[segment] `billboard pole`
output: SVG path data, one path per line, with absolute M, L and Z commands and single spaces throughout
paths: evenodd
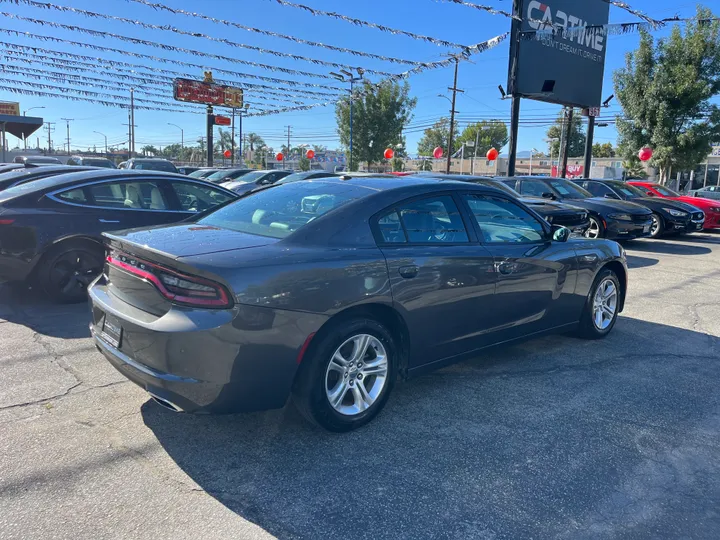
M 212 105 L 207 105 L 207 131 L 206 135 L 207 139 L 207 166 L 212 168 L 213 164 L 213 138 L 214 120 L 213 109 Z
M 454 130 L 456 95 L 458 91 L 463 92 L 457 88 L 457 84 L 459 60 L 456 56 L 455 58 L 454 80 L 453 87 L 448 89 L 453 91 L 452 97 L 451 114 L 449 132 L 446 174 L 450 174 L 452 154 L 453 155 L 452 149 L 454 134 Z
M 594 135 L 595 123 L 595 116 L 591 114 L 588 118 L 588 131 L 587 135 L 585 152 L 584 161 L 584 178 L 590 178 L 590 172 L 592 161 L 592 151 Z
M 522 0 L 513 0 L 513 18 L 511 29 L 511 42 L 510 73 L 508 91 L 512 97 L 509 141 L 508 176 L 514 176 L 516 164 L 519 123 L 520 105 L 520 97 L 517 93 L 517 77 L 518 73 L 519 43 L 521 24 L 519 20 L 521 17 L 521 8 Z

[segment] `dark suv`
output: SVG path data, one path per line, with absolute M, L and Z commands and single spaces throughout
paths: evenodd
M 67 160 L 67 165 L 82 166 L 98 167 L 112 169 L 117 169 L 116 165 L 110 160 L 106 158 L 87 156 L 72 156 Z
M 119 169 L 133 169 L 157 171 L 177 173 L 178 171 L 174 164 L 168 160 L 157 158 L 132 158 L 120 164 Z

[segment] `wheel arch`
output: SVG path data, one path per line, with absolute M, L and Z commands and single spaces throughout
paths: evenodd
M 406 322 L 400 313 L 390 305 L 381 303 L 369 303 L 347 308 L 334 315 L 321 326 L 312 338 L 306 354 L 312 354 L 315 344 L 320 343 L 322 339 L 330 333 L 336 325 L 340 324 L 345 320 L 364 317 L 377 321 L 385 325 L 394 337 L 400 360 L 398 370 L 401 377 L 406 378 L 410 348 L 410 336 L 408 327 Z
M 104 250 L 104 242 L 99 238 L 86 235 L 76 234 L 61 237 L 53 240 L 53 241 L 45 246 L 45 248 L 36 255 L 30 275 L 36 277 L 37 271 L 41 263 L 46 257 L 62 247 L 72 244 L 86 244 L 84 245 L 92 244 L 93 246 Z
M 613 260 L 606 263 L 598 270 L 598 274 L 604 270 L 612 270 L 618 277 L 621 288 L 621 295 L 620 312 L 622 312 L 624 308 L 627 293 L 628 275 L 626 268 L 619 260 Z

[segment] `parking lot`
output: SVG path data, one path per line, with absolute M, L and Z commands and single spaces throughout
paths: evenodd
M 342 436 L 309 427 L 293 408 L 256 414 L 220 417 L 176 415 L 149 401 L 147 395 L 115 372 L 97 352 L 89 337 L 87 308 L 83 305 L 54 306 L 15 284 L 0 285 L 0 525 L 0 538 L 287 538 L 716 538 L 720 523 L 720 234 L 697 234 L 687 238 L 629 242 L 630 291 L 626 309 L 608 340 L 590 343 L 565 336 L 537 339 L 514 347 L 490 351 L 480 357 L 397 386 L 385 411 L 366 428 Z

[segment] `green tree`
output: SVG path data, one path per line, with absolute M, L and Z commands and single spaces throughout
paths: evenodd
M 317 153 L 324 152 L 328 149 L 327 148 L 325 145 L 312 145 L 313 150 Z
M 506 124 L 499 120 L 492 120 L 490 121 L 483 121 L 468 125 L 458 137 L 457 142 L 454 146 L 458 149 L 464 143 L 474 144 L 476 140 L 478 141 L 477 156 L 483 156 L 492 148 L 496 148 L 499 152 L 509 142 L 509 136 Z M 475 153 L 474 148 L 466 148 L 465 152 L 467 156 Z
M 220 128 L 218 131 L 218 136 L 216 141 L 214 145 L 214 153 L 217 155 L 223 155 L 224 151 L 230 149 L 234 146 L 232 144 L 233 138 L 231 132 Z
M 349 169 L 355 171 L 359 162 L 364 161 L 370 163 L 382 161 L 385 149 L 403 143 L 402 132 L 412 118 L 412 112 L 416 105 L 418 99 L 409 97 L 409 86 L 407 82 L 401 84 L 391 81 L 386 81 L 376 86 L 366 81 L 361 89 L 352 96 L 354 104 L 353 139 L 353 154 Z M 337 102 L 336 110 L 337 129 L 342 144 L 347 150 L 349 147 L 350 121 L 350 103 L 348 98 Z
M 299 169 L 302 171 L 309 171 L 311 166 L 310 160 L 306 157 L 304 156 L 300 158 L 299 163 Z
M 594 158 L 611 158 L 616 156 L 616 151 L 611 143 L 599 144 L 601 143 L 593 144 L 592 153 Z
M 146 145 L 141 148 L 141 153 L 145 156 L 156 156 L 160 154 L 159 150 L 155 147 L 152 145 Z
M 623 161 L 622 165 L 625 170 L 625 178 L 630 179 L 647 179 L 648 175 L 639 159 L 635 156 L 634 156 L 625 161 Z
M 699 22 L 713 16 L 711 10 L 698 6 L 696 19 L 685 26 L 684 33 L 678 24 L 673 28 L 669 38 L 656 40 L 646 32 L 641 33 L 640 45 L 637 50 L 626 55 L 625 66 L 614 73 L 615 92 L 623 109 L 624 117 L 618 117 L 617 125 L 621 155 L 627 159 L 632 158 L 644 145 L 653 148 L 653 157 L 650 164 L 659 169 L 661 181 L 665 183 L 671 176 L 672 170 L 692 170 L 710 153 L 712 141 L 720 140 L 720 108 L 710 101 L 720 94 L 720 25 L 719 21 Z
M 400 157 L 394 157 L 391 162 L 393 172 L 402 172 L 404 169 L 404 162 L 402 158 Z
M 580 157 L 584 155 L 586 142 L 586 137 L 583 124 L 583 118 L 576 109 L 568 131 L 570 139 L 569 153 L 569 157 Z M 565 117 L 564 111 L 561 111 L 554 125 L 549 128 L 547 132 L 547 136 L 551 141 L 549 148 L 551 156 L 558 156 L 563 132 L 563 126 L 567 126 L 567 121 Z
M 246 144 L 251 152 L 254 152 L 255 150 L 266 146 L 265 142 L 262 137 L 257 134 L 253 132 L 251 132 L 246 135 Z
M 443 149 L 444 155 L 447 155 L 448 148 L 450 120 L 446 117 L 442 117 L 430 127 L 426 129 L 423 136 L 418 143 L 418 155 L 427 157 L 432 156 L 435 148 L 439 147 Z M 460 147 L 455 138 L 452 153 Z M 455 124 L 455 130 L 457 130 L 457 121 Z

